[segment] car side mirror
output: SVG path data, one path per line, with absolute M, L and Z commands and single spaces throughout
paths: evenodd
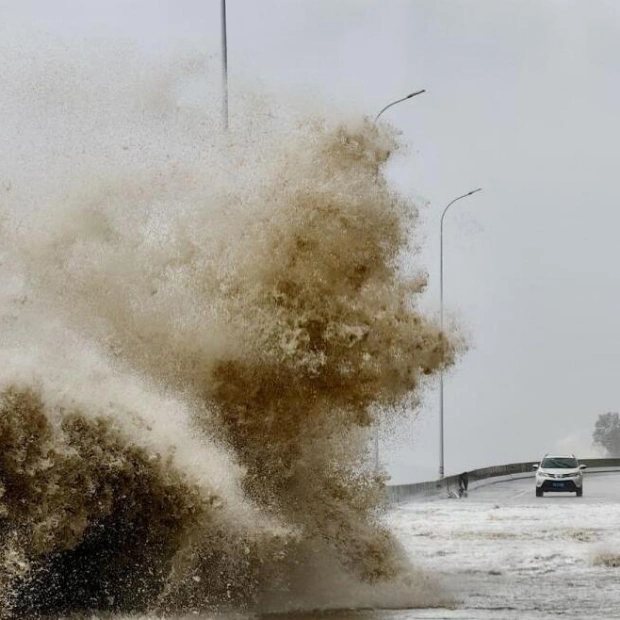
M 538 469 L 539 465 L 538 463 L 534 463 L 533 465 L 532 463 L 532 469 Z
M 580 464 L 579 467 L 580 470 L 584 470 L 587 469 L 587 465 L 583 464 Z

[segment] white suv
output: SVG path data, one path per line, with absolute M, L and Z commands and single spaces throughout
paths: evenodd
M 544 492 L 576 492 L 576 496 L 579 497 L 583 495 L 583 470 L 586 469 L 586 465 L 580 465 L 574 455 L 545 455 L 542 461 L 531 466 L 536 470 L 536 497 L 542 497 Z

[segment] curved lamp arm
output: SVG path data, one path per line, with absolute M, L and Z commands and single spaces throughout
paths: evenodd
M 424 89 L 411 93 L 406 96 L 402 98 L 392 102 L 385 106 L 375 117 L 373 122 L 376 123 L 380 116 L 389 108 L 401 102 L 423 93 L 427 91 Z

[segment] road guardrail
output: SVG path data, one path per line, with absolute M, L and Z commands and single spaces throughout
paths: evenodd
M 386 490 L 387 500 L 391 503 L 397 503 L 407 501 L 416 498 L 430 497 L 440 495 L 447 495 L 453 490 L 458 490 L 460 473 L 434 481 L 397 485 L 387 485 Z M 540 461 L 533 459 L 525 462 L 486 467 L 468 471 L 468 488 L 473 489 L 486 484 L 490 484 L 501 480 L 534 476 L 533 464 Z M 620 469 L 620 458 L 592 458 L 590 459 L 579 459 L 579 463 L 587 465 L 588 470 L 597 472 L 614 471 Z

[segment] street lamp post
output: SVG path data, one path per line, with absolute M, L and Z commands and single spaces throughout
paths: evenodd
M 457 201 L 481 191 L 481 188 L 477 188 L 452 200 L 443 210 L 440 221 L 440 326 L 442 333 L 444 328 L 443 291 L 443 225 L 445 216 L 449 208 Z M 439 478 L 443 480 L 444 474 L 444 374 L 442 369 L 440 372 L 440 391 L 439 395 L 440 421 L 440 455 Z
M 228 74 L 227 51 L 227 36 L 226 13 L 226 0 L 221 0 L 221 45 L 222 49 L 221 53 L 222 61 L 222 104 L 223 126 L 224 130 L 228 131 Z
M 425 89 L 420 89 L 388 104 L 383 108 L 379 112 L 375 117 L 373 122 L 376 123 L 381 115 L 389 108 L 397 104 L 412 98 L 425 92 Z M 374 449 L 373 451 L 374 469 L 376 473 L 379 469 L 379 430 L 377 425 L 375 425 L 373 442 L 374 440 Z

